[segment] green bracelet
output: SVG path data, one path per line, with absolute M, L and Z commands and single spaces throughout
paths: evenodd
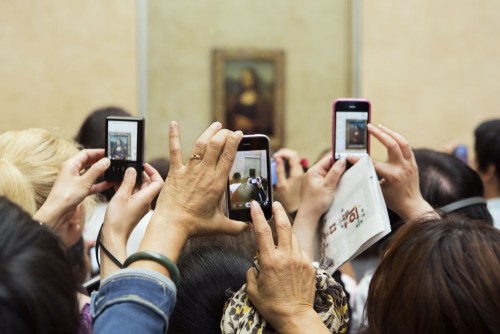
M 168 270 L 175 285 L 178 286 L 180 281 L 180 273 L 178 267 L 167 257 L 159 253 L 150 251 L 141 251 L 131 255 L 127 258 L 123 264 L 123 267 L 128 267 L 131 263 L 142 260 L 148 260 L 156 262 L 161 265 Z

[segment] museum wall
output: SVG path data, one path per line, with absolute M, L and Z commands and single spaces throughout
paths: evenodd
M 211 53 L 214 48 L 225 49 L 244 48 L 279 49 L 285 52 L 284 115 L 284 137 L 286 146 L 296 149 L 311 160 L 315 160 L 320 151 L 331 145 L 331 106 L 333 99 L 350 94 L 350 38 L 351 10 L 349 0 L 334 1 L 322 0 L 305 3 L 299 0 L 249 1 L 216 0 L 212 1 L 195 0 L 190 1 L 173 0 L 169 1 L 150 1 L 148 8 L 148 69 L 147 153 L 149 157 L 164 155 L 168 153 L 168 125 L 171 120 L 179 121 L 184 156 L 188 155 L 192 145 L 200 133 L 213 121 L 211 93 Z
M 0 30 L 0 132 L 31 127 L 40 127 L 50 129 L 60 129 L 70 137 L 75 135 L 81 123 L 89 112 L 98 107 L 111 104 L 121 106 L 135 114 L 137 107 L 136 5 L 135 0 L 87 1 L 83 0 L 61 1 L 54 0 L 32 1 L 13 0 L 0 2 Z
M 498 17 L 500 2 L 493 0 L 487 0 L 477 3 L 461 0 L 434 1 L 428 0 L 384 1 L 363 1 L 362 14 L 361 93 L 372 100 L 372 122 L 380 122 L 403 132 L 415 147 L 438 147 L 442 144 L 454 140 L 465 143 L 472 149 L 473 131 L 476 125 L 484 119 L 500 116 L 498 97 L 500 89 L 500 47 L 498 40 L 500 24 Z M 375 148 L 377 156 L 381 150 Z
M 351 94 L 351 0 L 322 0 L 305 4 L 297 0 L 256 1 L 200 0 L 188 1 L 148 1 L 147 116 L 147 158 L 168 155 L 168 124 L 172 119 L 180 122 L 185 157 L 198 134 L 213 120 L 212 107 L 211 51 L 215 49 L 251 48 L 284 50 L 285 55 L 284 116 L 284 144 L 313 161 L 322 149 L 330 146 L 331 103 L 335 98 Z M 500 24 L 496 14 L 500 8 L 499 1 L 487 0 L 476 6 L 465 0 L 440 2 L 409 0 L 403 4 L 397 1 L 361 1 L 361 49 L 360 94 L 372 100 L 373 122 L 386 124 L 405 134 L 415 147 L 436 147 L 453 139 L 471 145 L 473 128 L 483 119 L 500 116 L 496 102 L 496 94 L 500 89 L 500 47 L 497 41 Z M 115 104 L 137 113 L 137 2 L 133 0 L 112 0 L 101 2 L 76 0 L 62 3 L 54 0 L 31 2 L 15 0 L 0 2 L 0 65 L 0 132 L 31 127 L 60 128 L 72 137 L 89 111 L 100 106 Z M 374 144 L 375 157 L 383 155 L 381 148 Z

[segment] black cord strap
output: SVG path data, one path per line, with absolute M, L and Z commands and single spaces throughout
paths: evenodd
M 121 269 L 124 268 L 123 264 L 114 256 L 112 254 L 104 245 L 102 242 L 101 237 L 102 230 L 103 226 L 103 223 L 100 228 L 97 236 L 96 245 L 95 249 L 97 262 L 99 267 L 101 267 L 99 261 L 99 247 L 101 247 L 103 251 L 113 263 Z

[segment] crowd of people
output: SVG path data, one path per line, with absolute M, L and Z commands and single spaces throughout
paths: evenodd
M 0 333 L 367 333 L 498 333 L 500 327 L 500 120 L 486 121 L 475 129 L 475 161 L 469 166 L 448 153 L 412 148 L 402 135 L 384 126 L 368 125 L 369 134 L 387 148 L 387 160 L 374 163 L 391 220 L 392 233 L 380 242 L 381 260 L 374 270 L 358 281 L 347 264 L 334 273 L 319 265 L 318 238 L 322 217 L 335 200 L 335 189 L 348 163 L 356 163 L 357 157 L 333 162 L 330 152 L 304 172 L 299 154 L 287 148 L 275 152 L 277 182 L 274 188 L 273 219 L 268 222 L 255 198 L 251 203 L 252 224 L 228 219 L 221 204 L 227 190 L 234 192 L 242 185 L 241 175 L 229 175 L 243 132 L 224 129 L 215 121 L 199 137 L 184 162 L 180 138 L 180 125 L 170 122 L 168 174 L 144 162 L 143 184 L 136 184 L 136 169 L 128 168 L 121 183 L 106 182 L 102 177 L 111 162 L 104 154 L 104 117 L 125 111 L 109 108 L 94 113 L 82 127 L 75 141 L 41 129 L 0 133 Z M 89 278 L 89 246 L 96 246 L 100 265 L 100 284 L 89 296 L 82 283 Z M 93 144 L 83 139 L 99 139 Z

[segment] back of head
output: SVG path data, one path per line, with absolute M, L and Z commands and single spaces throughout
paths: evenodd
M 14 175 L 19 182 L 13 187 L 7 187 L 5 183 L 1 185 L 0 193 L 21 205 L 33 215 L 33 205 L 29 206 L 25 205 L 19 201 L 17 193 L 21 192 L 25 194 L 32 193 L 35 201 L 35 211 L 44 203 L 50 192 L 60 170 L 62 163 L 78 153 L 78 146 L 72 141 L 52 132 L 41 129 L 28 129 L 20 131 L 10 131 L 0 135 L 0 157 L 2 158 L 4 166 L 8 164 L 9 168 L 0 169 L 0 179 Z
M 388 250 L 377 269 L 370 284 L 366 309 L 368 317 L 368 333 L 496 333 L 500 327 L 500 269 L 500 231 L 489 225 L 471 223 L 470 219 L 462 215 L 450 216 L 444 219 L 410 222 L 404 225 L 393 237 L 388 246 Z
M 86 148 L 105 148 L 105 121 L 108 116 L 130 116 L 132 115 L 123 109 L 116 107 L 105 107 L 94 111 L 86 118 L 75 138 L 76 141 Z
M 79 319 L 75 280 L 61 243 L 55 234 L 49 229 L 32 220 L 29 215 L 4 197 L 0 197 L 0 317 L 2 324 L 1 333 L 76 333 L 79 325 Z
M 493 119 L 482 123 L 474 130 L 475 142 L 475 151 L 477 166 L 480 171 L 485 171 L 488 166 L 492 164 L 496 167 L 496 174 L 499 179 L 500 177 L 500 119 Z
M 0 196 L 5 196 L 18 205 L 24 210 L 33 215 L 37 209 L 35 198 L 34 190 L 28 178 L 24 176 L 14 164 L 7 160 L 0 158 Z
M 419 178 L 420 190 L 424 199 L 434 208 L 438 208 L 463 199 L 474 197 L 484 197 L 484 188 L 481 180 L 478 174 L 470 167 L 455 157 L 451 155 L 426 149 L 415 149 L 414 152 L 419 171 Z M 492 220 L 485 203 L 463 207 L 454 212 L 464 214 L 473 219 L 485 220 L 492 225 Z
M 177 301 L 169 324 L 168 333 L 220 333 L 220 324 L 223 313 L 224 304 L 229 297 L 227 292 L 238 291 L 246 281 L 246 272 L 252 265 L 252 261 L 239 253 L 225 248 L 210 246 L 191 249 L 182 255 L 178 262 L 178 266 L 182 277 L 177 293 Z

